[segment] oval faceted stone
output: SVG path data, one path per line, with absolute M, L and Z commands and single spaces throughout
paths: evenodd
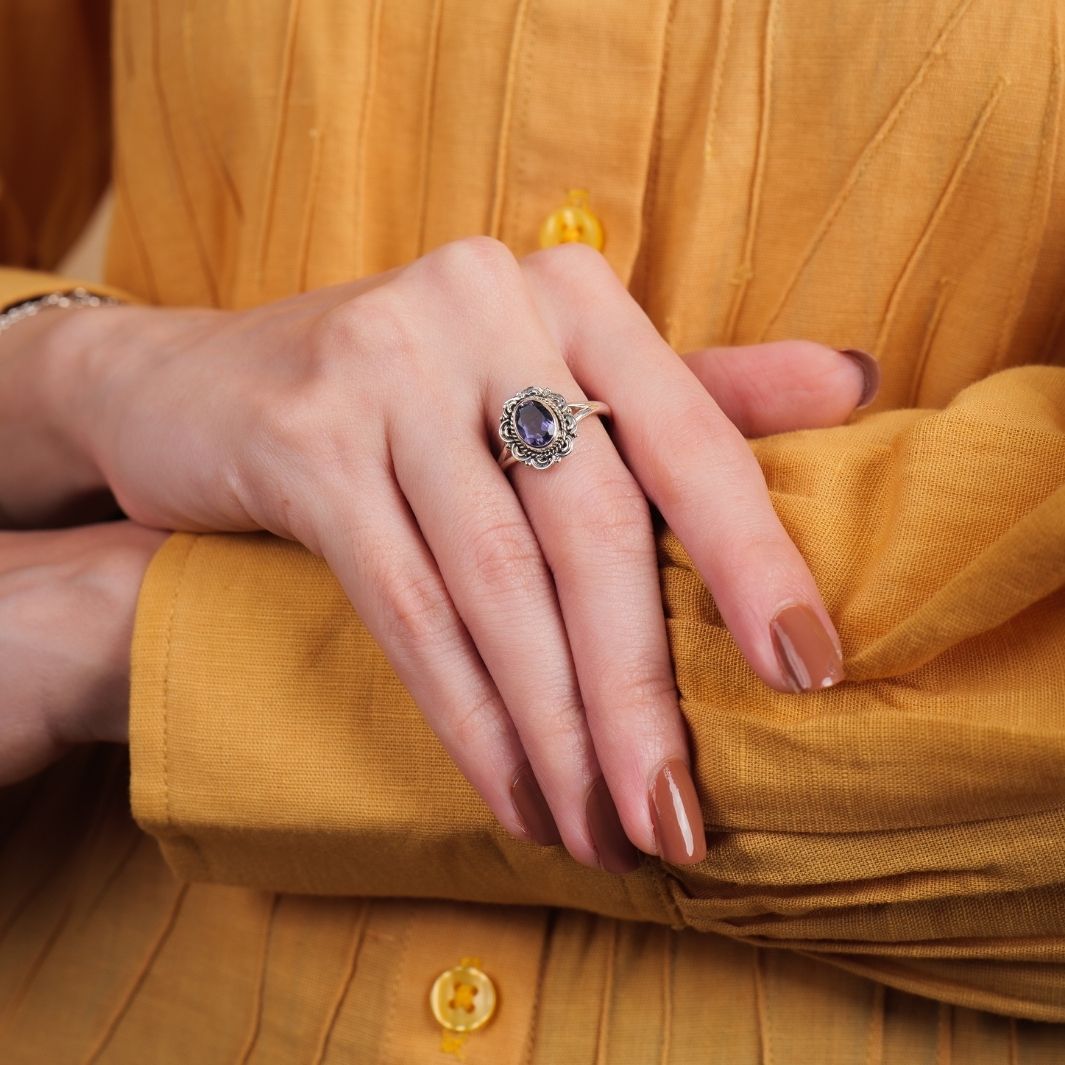
M 555 419 L 545 405 L 534 399 L 526 399 L 519 404 L 516 413 L 516 427 L 519 435 L 525 444 L 534 448 L 545 448 L 553 439 L 557 430 Z

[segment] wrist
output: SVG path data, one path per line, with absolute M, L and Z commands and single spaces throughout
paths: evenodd
M 144 330 L 159 310 L 125 305 L 49 310 L 19 323 L 8 337 L 18 332 L 19 351 L 11 353 L 21 387 L 13 391 L 29 398 L 32 426 L 26 436 L 35 443 L 44 495 L 35 509 L 23 509 L 21 525 L 80 524 L 108 516 L 116 510 L 103 457 L 121 419 L 123 386 L 134 364 L 144 363 L 143 353 L 153 347 Z M 41 520 L 47 505 L 49 520 Z
M 123 362 L 123 324 L 131 313 L 136 314 L 139 309 L 119 305 L 97 309 L 76 309 L 44 315 L 45 329 L 39 335 L 39 382 L 42 390 L 41 407 L 51 439 L 66 457 L 71 477 L 84 492 L 108 487 L 101 460 L 101 438 L 107 429 L 108 389 Z
M 107 486 L 121 448 L 131 446 L 122 429 L 132 416 L 145 407 L 157 408 L 158 396 L 147 398 L 145 386 L 174 359 L 180 360 L 191 332 L 197 325 L 224 312 L 211 309 L 120 305 L 69 313 L 63 322 L 56 321 L 47 343 L 47 383 L 49 419 L 53 429 L 68 450 L 86 484 Z M 163 417 L 165 409 L 152 409 L 152 417 Z
M 84 505 L 95 498 L 97 511 L 106 499 L 105 485 L 98 472 L 69 435 L 58 408 L 58 395 L 72 386 L 70 370 L 60 356 L 69 344 L 65 337 L 72 319 L 104 312 L 108 309 L 55 308 L 18 320 L 0 338 L 0 451 L 6 458 L 0 466 L 0 524 L 28 527 L 48 526 L 67 520 L 72 511 L 76 520 L 92 520 Z

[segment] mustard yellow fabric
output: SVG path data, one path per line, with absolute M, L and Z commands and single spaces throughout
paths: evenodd
M 3 263 L 45 269 L 54 267 L 91 214 L 109 178 L 110 119 L 108 46 L 111 0 L 9 0 L 0 6 L 0 37 L 3 61 L 0 65 L 0 241 Z
M 240 307 L 393 267 L 449 239 L 487 231 L 523 255 L 570 187 L 585 187 L 606 231 L 605 255 L 676 349 L 798 336 L 875 351 L 885 377 L 877 403 L 847 426 L 755 441 L 779 514 L 810 564 L 843 637 L 848 683 L 799 698 L 768 691 L 743 663 L 680 543 L 659 529 L 662 592 L 711 849 L 704 864 L 680 870 L 651 859 L 622 880 L 506 836 L 449 760 L 324 566 L 299 547 L 264 536 L 174 535 L 154 559 L 140 599 L 133 659 L 130 793 L 135 821 L 159 843 L 150 847 L 128 819 L 122 753 L 83 753 L 9 796 L 0 903 L 0 1034 L 25 1062 L 54 1045 L 75 1060 L 245 1060 L 444 1061 L 426 997 L 437 972 L 475 955 L 500 983 L 500 1014 L 465 1044 L 469 1062 L 784 1062 L 1042 1062 L 1065 1058 L 1065 377 L 1065 146 L 1062 142 L 1063 0 L 1012 5 L 990 0 L 654 0 L 539 0 L 170 4 L 117 0 L 112 67 L 116 205 L 106 281 L 145 302 Z M 7 260 L 50 269 L 55 259 L 4 241 Z M 58 79 L 33 104 L 53 114 L 65 94 Z M 91 143 L 66 182 L 99 164 Z M 10 274 L 0 295 L 26 293 L 27 277 Z

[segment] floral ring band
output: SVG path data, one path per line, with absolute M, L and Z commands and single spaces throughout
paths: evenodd
M 610 415 L 610 407 L 601 400 L 570 404 L 558 393 L 536 386 L 528 386 L 504 402 L 499 424 L 499 436 L 505 444 L 497 459 L 503 470 L 519 462 L 538 469 L 546 469 L 572 452 L 578 421 L 589 415 Z

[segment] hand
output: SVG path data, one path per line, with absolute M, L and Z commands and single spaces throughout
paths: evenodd
M 0 533 L 0 737 L 0 787 L 24 779 L 48 765 L 75 743 L 100 741 L 127 742 L 130 645 L 138 593 L 147 564 L 167 534 L 125 521 L 57 531 Z
M 736 423 L 761 431 L 842 422 L 858 402 L 863 380 L 855 364 L 830 349 L 807 343 L 765 345 L 747 353 L 748 369 L 765 362 L 770 372 L 744 379 L 731 372 L 742 351 L 677 358 L 596 251 L 572 244 L 517 260 L 497 241 L 478 238 L 454 242 L 389 273 L 240 312 L 122 308 L 69 313 L 66 339 L 68 396 L 61 416 L 130 516 L 153 527 L 201 530 L 263 529 L 298 540 L 323 557 L 453 758 L 509 832 L 549 843 L 561 837 L 577 860 L 621 872 L 636 864 L 631 845 L 682 863 L 701 859 L 705 844 L 664 626 L 648 498 L 688 548 L 746 658 L 773 688 L 817 687 L 842 677 L 838 642 L 808 569 L 776 518 L 758 465 Z M 612 405 L 610 428 L 598 417 L 582 421 L 575 453 L 547 471 L 498 468 L 498 418 L 504 400 L 529 383 L 551 387 L 573 403 L 590 396 Z

